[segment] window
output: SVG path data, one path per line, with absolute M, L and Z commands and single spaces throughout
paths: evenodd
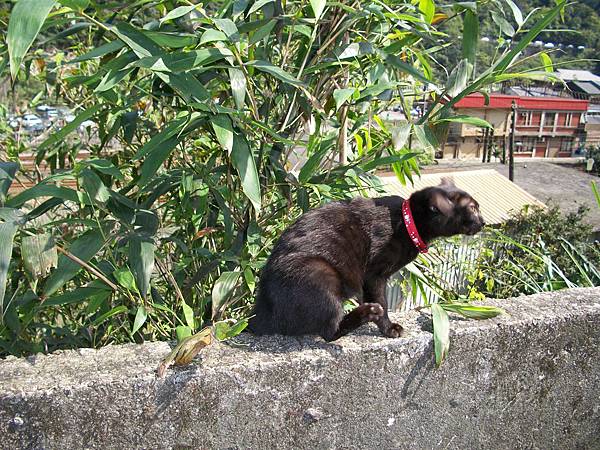
M 561 138 L 560 148 L 559 152 L 572 152 L 573 144 L 573 138 L 571 137 L 565 137 Z
M 556 116 L 554 112 L 548 112 L 545 114 L 544 127 L 553 127 L 555 122 L 555 118 Z
M 571 114 L 570 112 L 566 114 L 565 122 L 565 126 L 567 127 L 571 127 L 572 121 L 572 112 Z
M 516 143 L 515 148 L 515 153 L 531 153 L 533 150 L 535 146 L 537 139 L 534 137 L 523 137 L 520 141 Z
M 532 122 L 532 112 L 530 111 L 522 111 L 524 112 L 520 112 L 519 116 L 518 125 L 531 126 Z

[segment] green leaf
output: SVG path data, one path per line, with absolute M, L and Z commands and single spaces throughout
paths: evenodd
M 222 19 L 214 19 L 214 23 L 227 37 L 232 43 L 238 42 L 240 38 L 239 32 L 236 25 L 231 19 L 224 18 Z
M 57 267 L 49 276 L 44 286 L 43 293 L 45 297 L 49 297 L 80 272 L 82 266 L 70 259 L 65 254 L 60 254 Z M 69 249 L 70 253 L 87 263 L 102 248 L 104 241 L 101 231 L 97 229 L 93 229 L 84 233 L 72 243 Z
M 301 183 L 305 183 L 309 181 L 315 174 L 323 159 L 328 152 L 331 151 L 331 147 L 322 143 L 317 151 L 314 152 L 302 167 L 298 175 L 298 181 Z
M 549 55 L 545 52 L 541 52 L 540 54 L 540 58 L 546 72 L 551 73 L 555 72 L 554 71 L 552 61 Z
M 477 50 L 479 39 L 479 20 L 477 15 L 468 9 L 464 14 L 463 24 L 464 28 L 463 31 L 462 54 L 463 58 L 473 65 L 475 65 Z
M 220 310 L 232 293 L 237 283 L 240 276 L 240 272 L 223 272 L 214 284 L 212 292 L 212 316 L 213 320 L 217 318 Z
M 192 329 L 188 326 L 181 325 L 176 327 L 176 333 L 177 341 L 180 342 L 187 337 L 191 336 L 192 334 Z
M 23 236 L 21 240 L 21 256 L 24 266 L 34 279 L 44 276 L 53 268 L 57 266 L 58 262 L 58 254 L 52 234 L 47 233 L 30 236 Z
M 599 208 L 600 208 L 600 191 L 595 181 L 591 181 L 592 192 L 593 192 L 595 198 Z
M 19 70 L 21 62 L 37 36 L 49 13 L 56 3 L 54 0 L 19 0 L 15 4 L 11 11 L 6 38 L 10 60 L 10 70 L 12 79 L 15 80 Z
M 334 100 L 336 105 L 336 111 L 347 101 L 355 94 L 356 90 L 355 88 L 346 88 L 344 89 L 338 89 L 334 90 L 333 95 Z
M 461 303 L 442 303 L 441 306 L 444 310 L 454 312 L 462 315 L 468 318 L 481 320 L 482 319 L 487 319 L 495 317 L 505 312 L 500 308 L 489 306 L 479 306 Z
M 510 37 L 513 37 L 515 34 L 515 30 L 513 26 L 501 15 L 496 13 L 497 14 L 492 14 L 491 16 L 494 22 L 499 26 L 501 31 L 505 34 Z
M 113 275 L 118 283 L 124 288 L 128 290 L 133 292 L 137 292 L 137 287 L 135 283 L 135 279 L 131 271 L 128 267 L 117 268 L 113 273 Z
M 229 156 L 233 149 L 234 140 L 234 136 L 233 125 L 229 116 L 224 114 L 220 114 L 212 117 L 210 121 L 219 143 L 227 152 Z
M 404 154 L 388 156 L 377 158 L 368 162 L 362 166 L 363 170 L 368 171 L 372 170 L 378 167 L 386 165 L 390 165 L 406 161 L 417 156 L 417 153 L 404 153 Z
M 419 0 L 419 9 L 424 15 L 425 19 L 427 23 L 431 23 L 435 14 L 435 4 L 433 0 Z
M 246 139 L 243 135 L 235 133 L 234 137 L 233 148 L 231 152 L 231 160 L 234 167 L 238 172 L 241 182 L 243 191 L 253 205 L 256 214 L 260 213 L 261 205 L 261 195 L 260 182 L 254 158 Z
M 65 138 L 69 134 L 78 128 L 82 123 L 95 115 L 104 106 L 97 102 L 96 104 L 79 113 L 73 121 L 69 123 L 49 137 L 38 146 L 38 151 L 42 150 L 57 144 Z
M 194 313 L 192 308 L 184 301 L 183 300 L 182 305 L 185 320 L 189 328 L 193 331 L 195 328 L 194 317 Z
M 0 223 L 0 325 L 6 309 L 5 300 L 4 302 L 8 271 L 10 264 L 12 254 L 14 237 L 18 227 L 17 221 L 7 220 L 4 222 Z M 9 210 L 7 213 L 11 213 Z
M 146 309 L 143 305 L 142 305 L 138 307 L 134 321 L 132 329 L 131 334 L 134 334 L 143 326 L 147 319 L 148 313 Z
M 104 204 L 110 197 L 109 191 L 100 178 L 95 172 L 88 168 L 86 168 L 81 171 L 80 176 L 81 186 L 91 201 L 96 204 Z
M 436 364 L 439 367 L 447 355 L 449 348 L 449 316 L 439 303 L 433 303 L 431 307 L 433 322 L 434 347 Z
M 238 110 L 243 111 L 245 103 L 246 87 L 247 83 L 246 78 L 242 70 L 237 68 L 229 68 L 229 72 L 231 87 L 235 103 Z
M 318 20 L 321 16 L 323 12 L 326 5 L 326 0 L 310 0 L 310 4 L 314 14 L 315 18 Z
M 386 58 L 386 63 L 399 70 L 412 76 L 416 79 L 424 83 L 431 83 L 424 74 L 411 65 L 404 62 L 398 56 L 394 55 L 388 55 Z
M 56 186 L 56 185 L 43 182 L 21 192 L 15 196 L 10 198 L 6 202 L 6 206 L 16 208 L 20 207 L 28 201 L 42 197 L 53 197 L 78 203 L 84 203 L 89 204 L 88 200 L 84 198 L 85 196 L 72 189 L 63 187 Z
M 259 1 L 255 1 L 253 5 L 248 12 L 246 16 L 248 17 L 249 16 L 260 9 L 265 5 L 274 1 L 275 0 L 257 0 Z
M 467 59 L 462 59 L 456 67 L 452 71 L 448 79 L 447 88 L 447 93 L 451 96 L 455 96 L 462 92 L 466 88 L 469 78 L 472 74 L 473 66 Z
M 103 314 L 94 320 L 91 325 L 94 327 L 98 326 L 110 318 L 118 314 L 122 314 L 123 313 L 128 312 L 128 308 L 124 305 L 120 305 Z
M 272 19 L 255 31 L 250 38 L 249 43 L 251 45 L 255 44 L 270 35 L 270 34 L 278 20 Z
M 179 139 L 174 137 L 162 142 L 147 155 L 141 167 L 141 175 L 137 183 L 138 186 L 143 187 L 156 176 L 160 167 L 170 155 L 179 142 Z
M 109 175 L 118 180 L 122 181 L 125 179 L 123 173 L 109 161 L 104 159 L 96 159 L 94 160 L 90 160 L 82 161 L 82 164 L 86 166 L 92 167 L 96 170 L 107 175 Z
M 457 115 L 445 118 L 438 121 L 439 122 L 452 122 L 465 123 L 484 128 L 493 128 L 491 124 L 485 120 L 480 118 L 466 115 Z
M 202 4 L 196 4 L 198 5 L 182 6 L 178 7 L 170 11 L 163 17 L 159 20 L 159 24 L 163 24 L 165 21 L 179 18 L 202 6 Z
M 142 236 L 137 234 L 132 236 L 129 241 L 129 264 L 135 276 L 136 284 L 142 298 L 146 299 L 149 289 L 151 276 L 154 269 L 155 257 L 155 246 L 154 242 L 151 238 Z
M 82 11 L 88 7 L 90 2 L 89 0 L 58 0 L 61 5 L 66 6 L 74 10 L 78 11 Z
M 434 133 L 432 131 L 428 124 L 423 125 L 414 125 L 414 131 L 417 138 L 422 145 L 427 148 L 430 147 L 434 148 L 438 148 L 440 144 Z
M 106 286 L 102 287 L 92 286 L 90 282 L 90 285 L 76 288 L 63 294 L 47 298 L 44 302 L 39 305 L 40 308 L 44 308 L 52 306 L 61 306 L 71 304 L 80 303 L 84 301 L 91 301 L 92 297 L 96 303 L 100 303 L 111 295 L 112 290 Z
M 19 168 L 19 164 L 14 162 L 4 162 L 0 161 L 0 206 L 4 205 L 8 191 L 14 179 Z
M 257 60 L 246 63 L 247 66 L 255 67 L 261 71 L 269 74 L 282 81 L 297 87 L 305 85 L 301 81 L 294 77 L 290 74 L 279 67 L 275 66 L 271 63 L 264 61 Z
M 511 0 L 504 0 L 511 9 L 516 22 L 518 24 L 519 28 L 523 25 L 524 22 L 522 13 L 519 7 Z
M 228 39 L 226 35 L 221 31 L 213 29 L 207 29 L 202 35 L 200 41 L 200 45 L 204 44 L 217 41 L 227 41 Z
M 392 143 L 395 150 L 399 150 L 404 147 L 410 135 L 410 132 L 412 127 L 410 123 L 405 122 L 395 126 L 392 130 Z

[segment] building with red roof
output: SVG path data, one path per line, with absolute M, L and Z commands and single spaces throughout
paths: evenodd
M 540 97 L 498 94 L 491 94 L 487 96 L 480 94 L 472 94 L 457 102 L 454 107 L 456 113 L 481 118 L 489 122 L 494 128 L 486 133 L 482 128 L 464 123 L 452 123 L 444 151 L 444 158 L 482 158 L 485 148 L 498 155 L 507 152 L 511 127 L 511 106 L 514 101 L 517 107 L 515 131 L 515 157 L 570 157 L 584 141 L 583 119 L 590 101 L 566 97 L 538 96 Z

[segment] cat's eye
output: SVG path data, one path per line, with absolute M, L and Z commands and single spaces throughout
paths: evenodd
M 431 212 L 434 212 L 432 213 L 436 214 L 440 213 L 439 209 L 435 206 L 433 205 L 432 204 L 429 208 Z

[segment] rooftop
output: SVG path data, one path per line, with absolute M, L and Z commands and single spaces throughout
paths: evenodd
M 562 80 L 567 81 L 590 81 L 595 83 L 600 84 L 600 76 L 596 75 L 589 71 L 585 70 L 561 69 L 557 69 L 557 74 Z
M 381 177 L 388 192 L 392 194 L 408 197 L 412 192 L 431 186 L 439 185 L 443 177 L 451 177 L 457 187 L 471 194 L 480 205 L 480 210 L 487 224 L 499 224 L 509 219 L 512 212 L 517 212 L 527 205 L 539 205 L 543 207 L 543 203 L 504 176 L 492 169 L 478 170 L 424 174 L 420 177 L 415 179 L 414 185 L 403 186 L 395 176 L 385 176 Z

